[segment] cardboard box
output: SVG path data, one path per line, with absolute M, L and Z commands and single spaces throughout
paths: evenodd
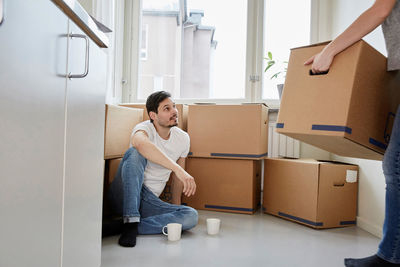
M 114 179 L 121 161 L 122 161 L 122 158 L 115 158 L 117 159 L 112 159 L 106 160 L 105 170 L 104 181 L 104 186 L 107 191 L 109 187 Z
M 262 104 L 243 104 L 239 105 L 190 105 L 188 115 L 188 133 L 191 139 L 190 155 L 194 157 L 214 157 L 237 158 L 251 158 L 255 159 L 265 157 L 268 152 L 268 109 L 266 105 Z
M 186 171 L 194 177 L 197 187 L 195 195 L 190 197 L 183 196 L 182 202 L 196 209 L 220 211 L 239 213 L 251 214 L 255 212 L 259 206 L 261 195 L 261 160 L 222 159 L 210 158 L 187 158 Z
M 281 133 L 339 155 L 369 159 L 381 160 L 388 143 L 397 107 L 400 103 L 400 72 L 386 72 L 387 59 L 364 41 L 359 41 L 335 57 L 328 74 L 322 75 L 310 75 L 310 66 L 305 66 L 304 62 L 309 58 L 322 50 L 327 43 L 292 49 L 289 62 L 277 124 L 277 132 Z
M 113 215 L 111 209 L 109 202 L 108 196 L 109 188 L 111 184 L 114 179 L 120 163 L 122 159 L 123 158 L 118 158 L 116 159 L 110 159 L 105 161 L 104 179 L 103 188 L 103 217 L 110 217 Z
M 162 193 L 160 194 L 159 198 L 165 202 L 172 203 L 172 179 L 170 178 L 166 184 L 164 189 Z
M 134 126 L 143 120 L 143 109 L 137 109 L 117 106 L 111 105 L 106 105 L 105 135 L 105 141 L 104 158 L 107 159 L 118 158 L 123 157 L 124 154 L 129 147 L 131 134 Z
M 342 163 L 311 160 L 300 160 L 278 159 L 265 159 L 264 174 L 263 207 L 264 212 L 303 224 L 315 228 L 329 228 L 356 225 L 357 196 L 358 190 L 358 166 Z
M 176 104 L 176 107 L 178 111 L 178 127 L 185 131 L 187 131 L 187 122 L 188 106 L 184 104 Z M 120 104 L 120 106 L 128 107 L 133 108 L 139 108 L 144 109 L 143 114 L 143 121 L 149 120 L 149 117 L 147 112 L 146 105 L 144 104 L 126 103 L 128 104 Z

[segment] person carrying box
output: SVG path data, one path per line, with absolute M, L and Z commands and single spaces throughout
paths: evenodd
M 323 73 L 328 71 L 336 55 L 358 41 L 381 24 L 388 53 L 388 62 L 387 71 L 400 70 L 400 0 L 376 0 L 374 4 L 357 18 L 347 29 L 330 43 L 319 53 L 307 60 L 304 64 L 307 65 L 312 64 L 311 70 L 314 74 Z M 400 266 L 400 107 L 398 107 L 389 144 L 384 156 L 383 163 L 383 170 L 386 182 L 386 198 L 385 219 L 383 229 L 383 237 L 380 243 L 378 251 L 375 255 L 369 257 L 358 259 L 344 259 L 344 265 L 350 267 Z

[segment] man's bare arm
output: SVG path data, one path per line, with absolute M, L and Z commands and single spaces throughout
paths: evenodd
M 389 16 L 397 0 L 376 0 L 372 6 L 364 12 L 342 33 L 330 43 L 319 53 L 307 60 L 304 64 L 307 65 L 313 63 L 312 68 L 313 73 L 317 73 L 325 71 L 329 69 L 334 57 L 339 53 L 351 45 L 358 41 L 377 27 Z
M 183 184 L 183 192 L 186 196 L 190 196 L 194 194 L 196 190 L 196 185 L 193 177 L 186 172 L 180 165 L 172 160 L 156 146 L 150 141 L 146 132 L 144 131 L 137 131 L 132 138 L 132 144 L 143 157 L 172 171 L 176 176 Z
M 171 183 L 172 199 L 172 204 L 181 205 L 181 200 L 183 189 L 183 184 L 176 176 L 173 172 L 170 178 L 171 179 L 172 179 Z M 185 168 L 185 158 L 179 158 L 177 162 L 184 170 Z

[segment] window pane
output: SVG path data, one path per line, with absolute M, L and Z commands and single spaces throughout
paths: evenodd
M 272 54 L 272 58 L 276 63 L 263 76 L 263 99 L 278 99 L 277 84 L 284 83 L 285 73 L 284 69 L 287 65 L 284 62 L 289 60 L 290 48 L 301 46 L 309 44 L 310 36 L 311 0 L 300 0 L 296 1 L 290 0 L 266 0 L 264 14 L 264 58 L 269 50 Z M 270 78 L 275 74 L 281 72 L 277 78 Z M 267 66 L 267 60 L 264 60 L 264 70 Z
M 181 40 L 181 26 L 180 17 L 179 0 L 142 0 L 142 29 L 140 53 L 139 70 L 138 99 L 145 99 L 153 92 L 161 89 L 170 92 L 175 95 L 180 83 Z
M 237 0 L 233 1 L 227 0 L 187 0 L 187 13 L 188 17 L 184 27 L 183 67 L 182 72 L 182 81 L 181 94 L 182 98 L 244 98 L 245 94 L 246 47 L 247 13 L 247 0 Z
M 142 0 L 142 22 L 139 73 L 138 99 L 144 99 L 150 94 L 160 88 L 171 93 L 175 99 L 192 98 L 245 98 L 246 43 L 247 17 L 247 0 L 237 0 L 233 1 L 225 0 L 212 1 L 208 0 L 181 0 L 184 10 L 180 10 L 180 0 Z

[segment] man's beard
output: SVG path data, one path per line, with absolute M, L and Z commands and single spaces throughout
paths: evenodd
M 171 128 L 176 126 L 178 125 L 178 121 L 177 117 L 171 117 L 170 120 L 174 120 L 172 119 L 176 118 L 176 122 L 175 122 L 172 124 L 167 123 L 165 124 L 161 124 L 160 122 L 160 125 L 167 128 Z

